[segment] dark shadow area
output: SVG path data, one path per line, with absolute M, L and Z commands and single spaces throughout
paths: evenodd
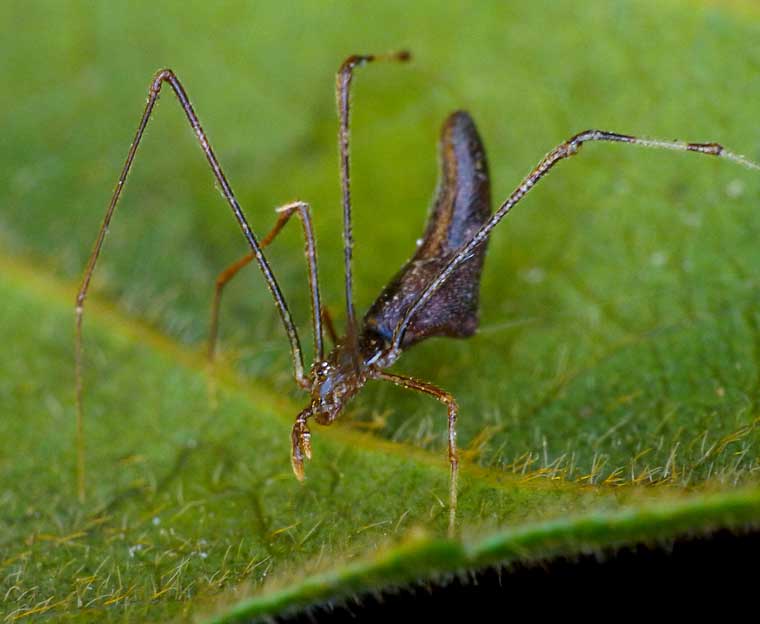
M 619 616 L 627 612 L 636 612 L 653 605 L 655 614 L 664 604 L 689 611 L 706 603 L 722 603 L 730 610 L 738 606 L 753 603 L 758 594 L 757 581 L 760 576 L 760 530 L 754 530 L 739 534 L 722 530 L 711 534 L 680 539 L 673 544 L 650 547 L 640 545 L 568 558 L 564 557 L 525 564 L 492 567 L 431 583 L 361 595 L 345 601 L 312 606 L 308 610 L 275 619 L 278 624 L 365 622 L 443 622 L 454 621 L 466 624 L 483 621 L 504 621 L 522 619 L 525 613 L 540 614 L 561 611 L 563 615 L 591 615 L 610 600 L 619 606 L 613 611 Z

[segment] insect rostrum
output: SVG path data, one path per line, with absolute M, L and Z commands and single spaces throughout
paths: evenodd
M 76 375 L 79 495 L 84 498 L 84 449 L 82 395 L 82 324 L 86 297 L 104 239 L 142 137 L 162 88 L 166 84 L 173 90 L 193 130 L 220 189 L 252 251 L 220 274 L 212 307 L 209 355 L 213 356 L 217 333 L 218 311 L 223 286 L 245 265 L 255 260 L 263 274 L 289 339 L 296 383 L 311 396 L 308 405 L 297 415 L 291 434 L 291 464 L 297 478 L 304 479 L 304 461 L 311 457 L 310 419 L 327 426 L 337 418 L 347 403 L 370 380 L 385 381 L 432 396 L 448 408 L 448 457 L 450 465 L 449 531 L 455 530 L 458 464 L 456 441 L 457 403 L 452 395 L 426 382 L 386 371 L 406 349 L 431 336 L 467 337 L 477 329 L 480 278 L 490 233 L 504 217 L 558 162 L 577 154 L 585 142 L 600 141 L 692 152 L 725 158 L 752 169 L 760 170 L 760 165 L 723 148 L 718 143 L 689 143 L 642 138 L 600 130 L 588 130 L 575 135 L 549 152 L 492 214 L 489 177 L 484 147 L 470 115 L 462 110 L 451 114 L 443 124 L 440 142 L 441 173 L 438 190 L 423 238 L 413 256 L 384 289 L 359 324 L 355 317 L 352 292 L 352 237 L 349 146 L 350 88 L 356 67 L 375 60 L 407 61 L 411 55 L 403 52 L 381 56 L 357 55 L 349 57 L 339 68 L 336 83 L 339 124 L 340 175 L 343 213 L 346 325 L 344 336 L 338 338 L 320 299 L 317 256 L 309 205 L 300 200 L 277 209 L 279 219 L 260 243 L 250 227 L 184 89 L 176 75 L 168 68 L 157 73 L 151 84 L 147 103 L 86 267 L 76 301 Z M 305 369 L 299 337 L 284 297 L 263 252 L 294 214 L 300 218 L 303 228 L 311 298 L 311 312 L 315 358 L 309 370 Z M 325 356 L 323 337 L 323 318 L 333 342 L 332 350 Z

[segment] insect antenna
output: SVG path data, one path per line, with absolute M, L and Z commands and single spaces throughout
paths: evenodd
M 478 246 L 485 242 L 493 229 L 528 192 L 561 161 L 577 154 L 584 144 L 591 141 L 621 143 L 656 149 L 693 152 L 727 159 L 753 170 L 760 170 L 760 164 L 736 153 L 727 150 L 719 143 L 692 143 L 643 138 L 606 131 L 592 129 L 577 134 L 550 151 L 523 180 L 486 223 L 474 234 L 472 238 L 455 253 L 449 261 L 422 291 L 397 324 L 391 343 L 392 352 L 399 353 L 406 332 L 416 313 L 420 311 L 433 295 L 458 267 L 468 259 Z

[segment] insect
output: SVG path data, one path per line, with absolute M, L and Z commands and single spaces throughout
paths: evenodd
M 453 532 L 456 519 L 458 460 L 456 438 L 457 402 L 451 394 L 429 383 L 386 371 L 398 360 L 403 351 L 428 338 L 438 336 L 463 338 L 475 333 L 478 323 L 479 283 L 490 233 L 517 203 L 559 162 L 577 154 L 586 142 L 613 142 L 652 148 L 685 151 L 727 159 L 759 171 L 760 165 L 713 143 L 691 143 L 643 138 L 601 130 L 589 130 L 576 134 L 550 151 L 492 213 L 489 176 L 484 147 L 471 116 L 461 110 L 450 115 L 443 124 L 440 142 L 441 171 L 438 189 L 424 234 L 414 254 L 381 293 L 360 322 L 357 318 L 352 295 L 352 259 L 353 249 L 349 146 L 350 106 L 349 97 L 355 69 L 373 61 L 408 61 L 411 55 L 406 51 L 382 55 L 356 55 L 348 57 L 337 71 L 336 90 L 338 114 L 339 167 L 342 198 L 346 334 L 337 338 L 332 322 L 322 307 L 319 288 L 316 246 L 309 205 L 300 201 L 278 208 L 279 217 L 269 234 L 259 242 L 251 229 L 183 87 L 176 75 L 169 68 L 158 72 L 151 83 L 147 103 L 85 269 L 76 300 L 76 379 L 79 494 L 84 497 L 84 454 L 82 396 L 82 328 L 85 300 L 106 234 L 145 129 L 163 86 L 168 85 L 176 96 L 194 132 L 219 187 L 252 251 L 218 276 L 213 304 L 208 355 L 213 356 L 218 324 L 218 310 L 224 285 L 244 266 L 254 260 L 260 267 L 289 340 L 295 381 L 310 396 L 307 406 L 296 416 L 291 435 L 291 465 L 297 479 L 304 480 L 304 462 L 312 456 L 310 421 L 329 426 L 369 380 L 380 380 L 428 395 L 444 404 L 448 415 L 448 459 L 450 467 L 449 530 Z M 299 337 L 286 302 L 263 251 L 295 214 L 302 223 L 311 298 L 311 316 L 315 357 L 311 367 L 305 369 Z M 323 321 L 335 345 L 325 354 Z

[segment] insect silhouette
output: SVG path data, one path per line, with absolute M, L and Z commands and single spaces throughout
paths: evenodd
M 760 165 L 713 143 L 691 143 L 643 138 L 595 129 L 580 132 L 552 149 L 530 172 L 498 208 L 492 213 L 489 176 L 484 147 L 472 118 L 464 111 L 453 112 L 443 123 L 440 141 L 441 174 L 425 233 L 411 259 L 402 267 L 359 322 L 354 309 L 352 290 L 352 214 L 349 153 L 350 93 L 354 72 L 359 66 L 377 60 L 407 61 L 411 55 L 406 51 L 382 55 L 353 55 L 341 64 L 336 76 L 340 183 L 342 195 L 346 333 L 338 338 L 320 300 L 316 247 L 309 205 L 299 201 L 277 209 L 279 216 L 272 230 L 259 242 L 249 225 L 185 91 L 177 76 L 169 68 L 158 72 L 151 82 L 147 103 L 85 269 L 76 300 L 76 381 L 78 457 L 78 485 L 80 498 L 84 498 L 84 450 L 82 396 L 82 328 L 85 300 L 107 231 L 145 129 L 163 85 L 168 85 L 176 96 L 194 132 L 224 198 L 234 214 L 251 251 L 218 276 L 212 307 L 209 356 L 214 354 L 221 296 L 224 285 L 244 266 L 254 260 L 260 268 L 289 339 L 295 382 L 311 396 L 307 406 L 296 416 L 291 436 L 291 466 L 298 480 L 304 480 L 304 461 L 312 456 L 310 420 L 329 426 L 369 380 L 381 380 L 428 395 L 446 405 L 448 416 L 448 459 L 450 467 L 449 530 L 454 531 L 456 517 L 458 461 L 456 438 L 457 402 L 451 394 L 429 383 L 386 371 L 406 349 L 428 338 L 438 336 L 462 338 L 472 335 L 477 329 L 480 278 L 490 233 L 515 205 L 559 162 L 577 154 L 586 142 L 611 142 L 660 149 L 680 150 L 724 158 L 760 171 Z M 300 218 L 303 229 L 311 299 L 314 363 L 305 369 L 299 337 L 283 294 L 263 252 L 294 214 Z M 335 345 L 325 355 L 323 321 Z

